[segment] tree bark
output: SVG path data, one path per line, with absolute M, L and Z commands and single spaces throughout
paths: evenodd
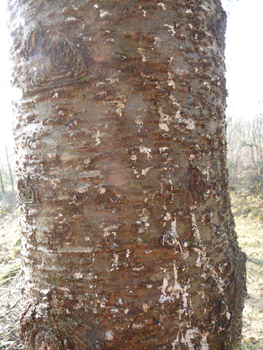
M 12 170 L 10 165 L 8 152 L 6 142 L 5 144 L 6 159 L 8 167 L 8 168 L 10 179 L 12 190 L 13 192 L 14 190 L 14 183 L 13 179 Z
M 3 180 L 1 168 L 0 170 L 0 180 L 2 193 L 4 194 L 5 192 Z
M 70 1 L 10 0 L 9 7 L 11 12 L 10 29 L 12 40 L 13 84 L 23 91 L 23 99 L 15 103 L 18 189 L 21 213 L 23 285 L 23 310 L 21 318 L 21 337 L 25 350 L 86 349 L 240 349 L 241 320 L 245 291 L 245 256 L 238 246 L 230 204 L 226 163 L 225 120 L 224 36 L 226 16 L 218 0 L 187 1 L 175 0 Z

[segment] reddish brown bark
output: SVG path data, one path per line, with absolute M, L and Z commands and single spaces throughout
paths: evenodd
M 23 89 L 23 98 L 16 106 L 16 131 L 18 183 L 21 214 L 24 306 L 21 321 L 21 337 L 26 349 L 203 349 L 239 349 L 241 334 L 241 317 L 245 288 L 245 258 L 238 246 L 230 204 L 225 156 L 225 111 L 224 44 L 225 14 L 219 1 L 142 0 L 108 1 L 70 1 L 8 1 L 11 13 L 10 31 L 13 41 L 13 84 Z

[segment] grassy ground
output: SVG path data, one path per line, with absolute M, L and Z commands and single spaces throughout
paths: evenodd
M 21 300 L 20 293 L 20 269 L 21 265 L 19 257 L 20 247 L 21 243 L 18 220 L 18 213 L 16 207 L 16 193 L 10 192 L 4 196 L 0 196 L 0 349 L 11 350 L 19 350 L 22 348 L 18 334 L 19 323 L 20 305 Z
M 236 226 L 236 230 L 238 234 L 240 246 L 247 255 L 247 285 L 248 295 L 246 300 L 243 318 L 243 337 L 242 350 L 256 350 L 263 349 L 263 200 L 259 197 L 246 196 L 246 194 L 238 195 L 232 193 L 232 210 L 235 217 Z
M 232 210 L 235 216 L 236 228 L 239 238 L 239 242 L 243 250 L 247 255 L 248 259 L 247 266 L 247 284 L 248 294 L 245 305 L 243 320 L 243 331 L 242 350 L 263 350 L 263 199 L 245 195 L 239 195 L 232 193 Z M 18 337 L 20 297 L 20 262 L 19 258 L 20 242 L 18 220 L 18 216 L 15 205 L 15 194 L 10 194 L 6 199 L 0 198 L 0 349 L 11 350 L 18 350 L 22 348 Z

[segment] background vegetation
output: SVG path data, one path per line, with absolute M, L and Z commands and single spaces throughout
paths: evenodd
M 231 192 L 232 206 L 232 211 L 235 217 L 236 229 L 242 249 L 247 255 L 247 288 L 248 292 L 244 311 L 243 326 L 243 340 L 242 349 L 253 350 L 263 349 L 263 252 L 262 248 L 263 244 L 263 114 L 259 114 L 252 120 L 233 120 L 229 117 L 227 137 L 228 145 L 228 155 L 229 183 Z

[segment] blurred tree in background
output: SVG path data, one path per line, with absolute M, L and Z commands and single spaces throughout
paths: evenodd
M 227 134 L 228 148 L 228 162 L 230 185 L 232 190 L 240 192 L 245 192 L 256 195 L 263 195 L 263 114 L 258 114 L 255 119 L 241 120 L 234 120 L 230 118 L 228 120 L 228 130 Z

